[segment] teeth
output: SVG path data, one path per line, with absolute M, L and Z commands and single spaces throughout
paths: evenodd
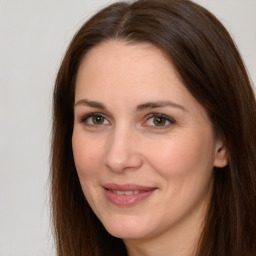
M 137 194 L 140 192 L 138 191 L 119 191 L 113 190 L 113 194 L 114 193 L 118 195 L 130 195 Z
M 133 191 L 125 191 L 125 195 L 132 195 L 133 193 Z

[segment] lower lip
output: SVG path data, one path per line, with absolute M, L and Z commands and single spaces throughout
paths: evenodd
M 156 189 L 155 189 L 148 191 L 141 191 L 137 194 L 127 195 L 119 195 L 115 193 L 110 190 L 104 188 L 105 194 L 107 199 L 113 204 L 118 206 L 122 206 L 126 207 L 133 206 L 143 200 L 149 197 Z

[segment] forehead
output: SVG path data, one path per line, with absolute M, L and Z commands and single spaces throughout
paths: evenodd
M 172 84 L 181 83 L 176 71 L 170 60 L 162 50 L 148 43 L 128 44 L 127 42 L 114 40 L 105 42 L 93 48 L 86 54 L 82 60 L 78 71 L 76 83 L 76 87 L 86 87 L 91 90 L 103 85 L 104 83 L 104 88 L 109 87 L 119 89 L 117 88 L 127 89 L 135 87 L 139 90 L 143 88 L 149 91 L 151 86 L 159 84 L 158 85 L 155 89 L 163 89 L 160 84 Z
M 153 69 L 154 65 L 153 65 L 156 61 L 166 65 L 167 63 L 172 66 L 171 62 L 165 53 L 160 49 L 153 45 L 149 43 L 131 43 L 121 40 L 109 40 L 93 47 L 93 48 L 89 50 L 83 58 L 80 64 L 79 70 L 84 67 L 88 67 L 88 64 L 94 68 L 98 68 L 105 65 L 105 70 L 109 71 L 117 62 L 122 62 L 122 66 L 119 65 L 120 68 L 125 66 L 125 64 L 134 64 L 131 66 L 126 66 L 127 70 L 132 71 L 134 65 L 142 65 L 146 71 L 146 69 L 150 71 L 149 68 Z M 145 65 L 145 59 L 146 61 L 148 65 Z M 107 70 L 106 67 L 110 68 Z

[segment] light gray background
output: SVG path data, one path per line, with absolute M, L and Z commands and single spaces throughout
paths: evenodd
M 96 11 L 100 8 L 113 1 L 101 0 L 47 0 L 43 1 L 35 0 L 0 0 L 0 152 L 0 256 L 48 256 L 55 255 L 50 229 L 48 193 L 49 153 L 49 142 L 51 122 L 51 102 L 54 80 L 60 62 L 66 48 L 72 36 L 82 23 Z M 221 20 L 231 33 L 237 44 L 244 59 L 252 80 L 256 82 L 256 0 L 195 0 L 212 11 Z

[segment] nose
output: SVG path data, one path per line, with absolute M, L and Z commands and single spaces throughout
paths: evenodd
M 105 166 L 112 171 L 117 172 L 121 172 L 127 170 L 135 170 L 139 168 L 143 164 L 143 160 L 142 156 L 139 152 L 139 146 L 138 148 L 139 141 L 134 134 L 135 133 L 130 132 L 126 129 L 121 129 L 115 131 L 109 136 L 107 144 L 105 156 L 104 161 Z

